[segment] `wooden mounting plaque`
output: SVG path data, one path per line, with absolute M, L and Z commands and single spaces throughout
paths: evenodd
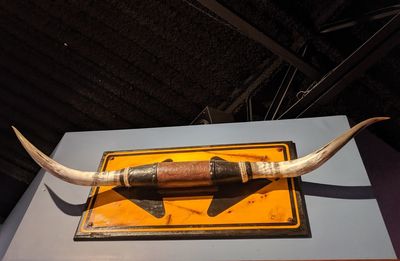
M 160 190 L 145 188 L 129 188 L 105 186 L 92 188 L 74 238 L 76 240 L 142 239 L 218 238 L 292 237 L 310 237 L 310 231 L 304 198 L 300 189 L 300 178 L 291 178 L 274 180 L 258 180 L 242 184 L 232 184 L 215 187 L 194 188 L 190 189 Z M 120 169 L 129 166 L 133 166 L 165 161 L 217 160 L 236 161 L 281 161 L 297 158 L 294 142 L 275 142 L 273 143 L 261 143 L 192 147 L 105 152 L 99 167 L 99 171 Z

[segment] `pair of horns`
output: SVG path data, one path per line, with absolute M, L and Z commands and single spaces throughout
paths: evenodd
M 72 169 L 62 165 L 47 156 L 30 143 L 16 128 L 12 127 L 16 135 L 25 149 L 34 160 L 43 168 L 55 176 L 69 183 L 86 186 L 142 186 L 165 187 L 183 187 L 204 186 L 232 182 L 246 182 L 251 179 L 270 178 L 284 178 L 300 176 L 316 169 L 329 159 L 339 150 L 352 138 L 363 129 L 369 125 L 377 122 L 389 119 L 389 117 L 374 117 L 366 120 L 356 125 L 339 136 L 321 148 L 303 157 L 293 160 L 278 162 L 228 162 L 206 161 L 178 162 L 164 162 L 134 167 L 130 167 L 115 171 L 95 172 L 89 172 Z

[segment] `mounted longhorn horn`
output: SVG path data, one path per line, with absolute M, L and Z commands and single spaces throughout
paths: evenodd
M 390 119 L 387 117 L 375 117 L 364 121 L 356 125 L 318 150 L 298 159 L 280 162 L 236 162 L 212 161 L 168 162 L 164 162 L 134 167 L 128 167 L 120 170 L 100 172 L 89 172 L 81 171 L 69 168 L 62 165 L 45 155 L 27 140 L 16 128 L 12 127 L 18 138 L 23 146 L 33 159 L 43 168 L 55 176 L 69 183 L 86 186 L 120 186 L 131 187 L 145 186 L 169 188 L 178 187 L 183 187 L 206 186 L 225 183 L 236 182 L 240 182 L 244 183 L 250 180 L 266 178 L 270 179 L 295 177 L 300 176 L 316 169 L 329 159 L 353 137 L 363 129 L 369 125 L 380 121 Z

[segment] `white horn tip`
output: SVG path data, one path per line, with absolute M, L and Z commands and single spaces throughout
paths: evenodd
M 20 133 L 16 127 L 12 126 L 11 126 L 18 139 L 23 143 L 24 143 L 25 139 L 25 137 Z
M 374 118 L 378 121 L 388 120 L 392 117 L 376 117 Z

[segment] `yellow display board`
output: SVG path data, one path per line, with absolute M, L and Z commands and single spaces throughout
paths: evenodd
M 93 187 L 88 198 L 87 207 L 83 213 L 75 235 L 76 240 L 120 238 L 221 238 L 309 236 L 310 234 L 304 201 L 300 191 L 298 178 L 273 180 L 258 180 L 242 184 L 231 184 L 212 187 L 179 189 L 168 189 L 160 190 L 147 188 L 99 187 Z M 105 152 L 99 170 L 114 170 L 134 166 L 166 161 L 224 160 L 233 162 L 244 161 L 281 161 L 296 158 L 295 148 L 293 142 L 277 142 L 272 143 L 243 144 L 143 150 Z

